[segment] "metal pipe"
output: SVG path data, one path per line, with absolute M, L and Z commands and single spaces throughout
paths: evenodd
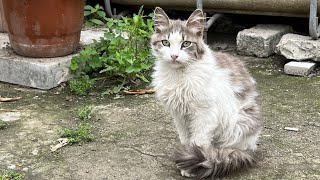
M 197 9 L 199 9 L 203 10 L 203 1 L 201 0 L 197 0 Z
M 215 21 L 221 17 L 223 17 L 223 14 L 219 13 L 216 13 L 218 14 L 214 14 L 211 18 L 210 16 L 210 19 L 206 22 L 205 29 L 209 29 Z
M 318 39 L 318 38 L 320 35 L 320 29 L 318 24 L 317 9 L 317 0 L 310 0 L 310 8 L 309 25 L 309 32 L 310 36 L 314 39 Z
M 202 0 L 203 10 L 207 12 L 224 13 L 248 14 L 265 15 L 283 16 L 304 17 L 309 17 L 309 12 L 310 0 L 254 0 L 256 1 L 250 0 Z M 127 5 L 134 5 L 138 6 L 143 5 L 146 7 L 154 7 L 158 6 L 165 9 L 182 10 L 188 10 L 192 11 L 195 9 L 195 5 L 197 1 L 191 0 L 141 0 L 137 1 L 129 0 L 112 0 L 112 3 Z M 318 3 L 318 8 L 320 8 L 320 3 Z M 320 2 L 320 0 L 317 1 Z
M 105 10 L 106 13 L 108 17 L 113 18 L 114 16 L 111 9 L 111 5 L 110 0 L 104 0 Z

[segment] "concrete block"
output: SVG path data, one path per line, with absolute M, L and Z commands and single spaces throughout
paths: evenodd
M 286 64 L 285 64 L 284 68 L 284 72 L 287 74 L 301 76 L 307 76 L 315 69 L 316 65 L 316 63 L 312 62 L 300 62 L 292 61 Z
M 81 31 L 80 43 L 83 45 L 88 45 L 92 43 L 93 43 L 93 39 L 98 40 L 100 40 L 101 37 L 104 37 L 104 34 L 107 29 L 93 29 L 91 30 L 87 30 Z
M 305 60 L 311 59 L 316 61 L 320 61 L 320 40 L 313 40 L 311 37 L 294 34 L 285 34 L 281 39 L 278 45 L 277 46 L 277 53 L 282 55 L 289 59 L 300 61 Z
M 72 55 L 63 57 L 53 58 L 28 58 L 17 55 L 14 53 L 11 54 L 4 50 L 0 50 L 0 81 L 32 87 L 40 89 L 50 89 L 55 87 L 61 83 L 68 80 L 70 76 L 69 67 L 68 69 Z
M 244 55 L 254 56 L 261 57 L 267 57 L 275 53 L 276 46 L 279 42 L 281 38 L 283 35 L 292 31 L 292 27 L 287 25 L 264 24 L 263 24 L 255 26 L 249 29 L 245 29 L 239 32 L 236 39 L 237 43 L 237 47 L 239 54 Z

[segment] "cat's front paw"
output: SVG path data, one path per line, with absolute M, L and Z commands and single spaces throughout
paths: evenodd
M 181 170 L 181 175 L 185 177 L 191 178 L 196 176 L 197 175 L 192 174 L 189 172 L 185 170 Z

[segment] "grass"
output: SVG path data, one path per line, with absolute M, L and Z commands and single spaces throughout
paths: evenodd
M 7 123 L 4 121 L 0 119 L 0 129 L 6 129 L 8 127 L 8 123 Z M 1 179 L 0 178 L 0 180 L 1 180 Z
M 61 136 L 63 138 L 67 138 L 69 143 L 72 144 L 78 143 L 82 141 L 89 142 L 94 140 L 94 137 L 91 132 L 92 127 L 89 121 L 91 118 L 92 111 L 92 107 L 90 106 L 86 106 L 82 107 L 77 110 L 77 115 L 75 116 L 81 120 L 80 124 L 76 127 L 70 128 L 64 128 L 60 130 Z
M 92 107 L 90 106 L 84 106 L 80 108 L 77 110 L 77 116 L 80 120 L 85 121 L 87 121 L 91 119 L 92 109 Z
M 0 173 L 0 180 L 22 180 L 24 179 L 23 175 L 17 172 L 16 172 L 9 170 L 1 170 Z

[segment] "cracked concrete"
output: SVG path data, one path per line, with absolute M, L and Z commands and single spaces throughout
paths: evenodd
M 183 180 L 170 157 L 174 146 L 178 139 L 170 118 L 162 109 L 156 101 L 153 95 L 133 96 L 127 96 L 123 99 L 115 99 L 111 96 L 100 96 L 101 90 L 94 91 L 91 96 L 81 97 L 70 94 L 69 90 L 63 86 L 47 91 L 40 91 L 0 82 L 0 96 L 5 97 L 23 97 L 19 101 L 6 103 L 0 102 L 0 113 L 17 112 L 21 113 L 20 119 L 9 122 L 8 128 L 0 130 L 0 169 L 13 169 L 25 175 L 25 179 L 40 180 L 52 179 L 59 180 L 80 180 L 84 179 L 103 180 Z M 224 179 L 244 180 L 251 179 L 292 179 L 296 180 L 305 179 L 320 179 L 320 145 L 319 136 L 320 102 L 318 98 L 320 94 L 320 77 L 309 78 L 288 76 L 283 73 L 283 60 L 278 56 L 273 56 L 267 59 L 239 56 L 245 61 L 258 84 L 259 95 L 259 102 L 262 112 L 261 118 L 264 126 L 259 146 L 263 159 L 257 167 Z M 63 127 L 75 126 L 78 122 L 75 118 L 75 110 L 86 104 L 91 104 L 94 108 L 94 117 L 91 123 L 93 127 L 94 142 L 82 143 L 64 147 L 53 153 L 49 146 L 55 144 L 59 136 L 58 130 Z M 235 55 L 235 36 L 211 35 L 215 43 L 209 44 L 214 48 L 217 43 L 228 43 L 228 47 L 222 50 Z M 286 131 L 285 127 L 299 128 L 298 132 Z

